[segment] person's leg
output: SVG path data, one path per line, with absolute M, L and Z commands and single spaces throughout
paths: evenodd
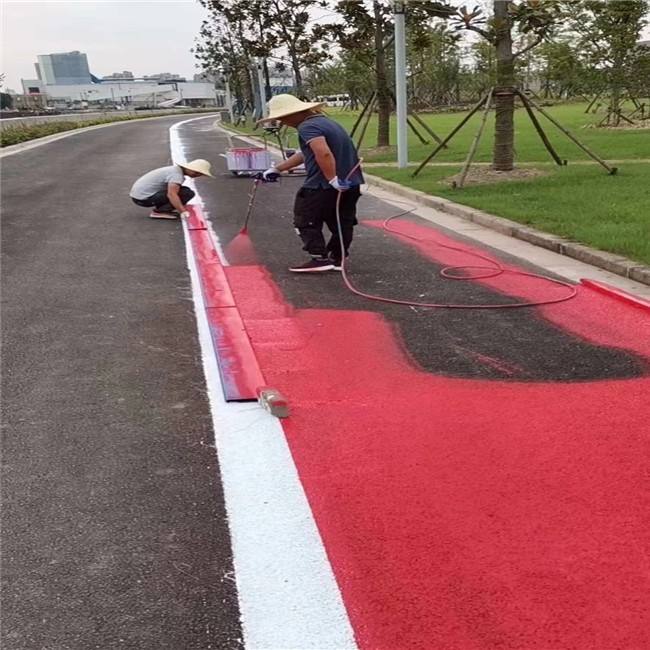
M 149 198 L 150 204 L 156 212 L 163 213 L 172 213 L 175 209 L 169 201 L 167 194 L 167 190 L 161 190 L 150 197 Z
M 152 207 L 153 204 L 147 199 L 141 200 L 143 199 L 138 199 L 131 197 L 132 201 L 137 205 L 141 207 Z
M 343 239 L 343 247 L 347 256 L 353 237 L 353 231 L 354 227 L 358 222 L 356 218 L 356 206 L 361 194 L 359 186 L 355 186 L 350 189 L 343 192 L 340 199 L 339 212 L 341 223 L 341 228 Z M 332 235 L 327 245 L 327 251 L 336 266 L 340 265 L 342 259 L 336 212 L 337 191 L 333 190 L 334 194 L 326 204 L 325 222 Z
M 323 203 L 327 190 L 301 188 L 297 193 L 294 205 L 294 226 L 303 244 L 303 249 L 313 258 L 309 262 L 291 267 L 290 270 L 294 271 L 329 270 L 332 266 L 328 258 L 322 230 L 323 226 Z
M 195 196 L 195 192 L 188 187 L 182 185 L 179 191 L 179 195 L 180 199 L 184 206 Z
M 175 207 L 170 203 L 167 194 L 167 190 L 161 190 L 155 194 L 150 198 L 156 212 L 163 213 L 176 213 L 177 211 Z M 179 190 L 179 197 L 184 206 L 186 204 L 195 196 L 195 192 L 188 187 L 182 185 Z
M 301 188 L 296 195 L 294 206 L 294 226 L 303 244 L 303 249 L 313 257 L 324 257 L 326 253 L 325 242 L 322 231 L 323 224 L 322 213 L 322 191 Z

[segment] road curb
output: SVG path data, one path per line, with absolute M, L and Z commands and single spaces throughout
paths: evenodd
M 411 200 L 417 203 L 472 222 L 503 234 L 535 245 L 650 286 L 650 267 L 622 256 L 598 250 L 518 223 L 505 218 L 495 216 L 477 209 L 455 203 L 447 199 L 430 195 L 424 192 L 405 187 L 397 183 L 364 172 L 365 180 L 370 184 Z

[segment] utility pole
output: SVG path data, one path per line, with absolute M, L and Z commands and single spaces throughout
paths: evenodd
M 393 4 L 394 18 L 394 32 L 396 91 L 397 146 L 398 168 L 406 168 L 408 163 L 407 101 L 406 82 L 406 54 L 405 31 L 405 10 L 406 0 L 395 0 Z
M 264 117 L 268 114 L 267 109 L 265 94 L 265 86 L 263 68 L 263 63 L 262 59 L 258 59 L 256 67 L 257 67 L 257 73 L 259 93 L 260 105 L 260 117 Z

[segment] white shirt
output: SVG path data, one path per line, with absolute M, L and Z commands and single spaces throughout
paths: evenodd
M 184 180 L 184 173 L 180 166 L 173 165 L 153 170 L 140 177 L 133 185 L 130 191 L 130 197 L 140 200 L 144 200 L 163 190 L 167 190 L 169 182 L 181 185 Z

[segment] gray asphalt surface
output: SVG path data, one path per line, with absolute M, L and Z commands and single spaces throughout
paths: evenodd
M 2 475 L 2 646 L 5 650 L 116 648 L 150 649 L 239 648 L 241 634 L 228 530 L 202 368 L 180 223 L 152 221 L 127 198 L 132 180 L 149 169 L 169 163 L 168 128 L 177 118 L 149 122 L 137 122 L 80 134 L 2 160 L 3 418 Z

